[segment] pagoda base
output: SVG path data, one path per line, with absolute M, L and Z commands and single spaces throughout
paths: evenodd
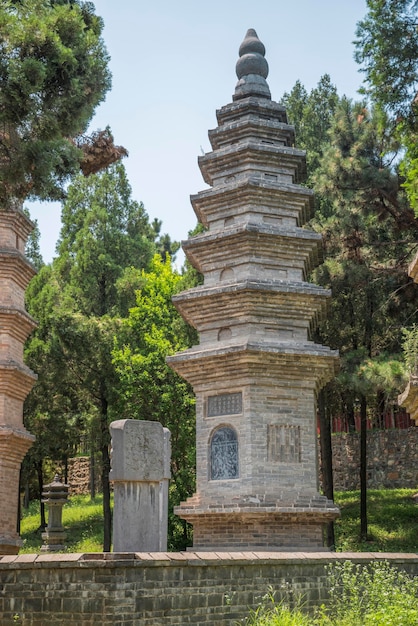
M 23 544 L 23 542 L 16 533 L 15 537 L 0 535 L 0 556 L 7 555 L 18 555 L 19 551 Z
M 260 505 L 221 507 L 211 506 L 191 508 L 192 498 L 175 509 L 175 513 L 193 525 L 193 550 L 198 551 L 304 551 L 324 551 L 323 531 L 326 524 L 336 519 L 340 514 L 339 509 L 330 501 L 319 495 L 303 506 L 285 506 L 268 504 Z

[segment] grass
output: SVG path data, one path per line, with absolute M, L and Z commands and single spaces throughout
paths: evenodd
M 414 489 L 399 489 L 385 490 L 368 491 L 368 518 L 369 538 L 367 542 L 359 542 L 360 529 L 359 512 L 360 493 L 357 491 L 336 493 L 335 501 L 341 510 L 341 519 L 336 522 L 336 551 L 349 551 L 360 552 L 364 551 L 383 552 L 418 552 L 418 505 L 413 499 Z M 93 501 L 87 496 L 73 496 L 63 508 L 63 523 L 67 536 L 66 543 L 68 552 L 102 552 L 103 535 L 102 522 L 102 498 L 98 495 Z M 21 536 L 25 545 L 20 552 L 29 553 L 39 552 L 43 542 L 39 525 L 39 503 L 32 502 L 28 511 L 25 511 L 21 526 Z
M 63 508 L 62 520 L 67 536 L 65 542 L 67 547 L 66 552 L 101 552 L 103 544 L 102 497 L 98 496 L 91 500 L 89 496 L 72 496 Z M 39 525 L 40 521 L 39 508 L 39 502 L 32 502 L 28 510 L 24 514 L 21 524 L 21 537 L 25 543 L 19 553 L 39 553 L 43 542 Z
M 359 542 L 360 526 L 360 491 L 338 492 L 335 497 L 335 501 L 341 510 L 341 519 L 335 523 L 336 545 L 337 551 L 354 551 L 362 552 L 366 551 L 389 552 L 418 552 L 418 505 L 412 496 L 417 492 L 412 489 L 368 490 L 368 540 L 364 542 Z

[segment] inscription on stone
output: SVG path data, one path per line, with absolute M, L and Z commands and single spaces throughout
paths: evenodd
M 242 395 L 241 391 L 236 393 L 232 393 L 213 396 L 209 396 L 207 400 L 207 416 L 210 417 L 225 415 L 233 415 L 242 413 Z
M 300 427 L 288 425 L 269 424 L 267 434 L 268 461 L 276 462 L 299 463 L 301 460 L 300 435 Z
M 215 432 L 212 438 L 210 448 L 211 472 L 211 480 L 222 480 L 238 478 L 239 474 L 238 455 L 238 445 L 237 436 L 234 430 L 228 427 L 222 427 Z

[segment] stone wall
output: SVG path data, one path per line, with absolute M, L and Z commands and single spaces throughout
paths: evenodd
M 84 456 L 86 457 L 75 457 L 68 460 L 68 483 L 70 487 L 69 491 L 69 495 L 89 494 L 90 492 L 91 466 L 90 468 L 90 457 Z M 95 469 L 95 486 L 96 492 L 101 491 L 100 469 L 97 465 Z
M 27 626 L 80 626 L 98 624 L 102 626 L 163 626 L 193 624 L 200 625 L 232 626 L 248 614 L 248 607 L 257 605 L 270 586 L 282 596 L 292 589 L 295 594 L 304 594 L 307 607 L 325 601 L 327 590 L 326 566 L 331 562 L 348 559 L 364 564 L 377 559 L 385 559 L 412 575 L 418 575 L 418 554 L 326 553 L 197 553 L 186 553 L 96 554 L 59 554 L 8 556 L 0 558 L 0 625 L 7 626 L 21 623 Z
M 375 431 L 368 431 L 367 435 L 368 457 L 367 475 L 369 488 L 418 488 L 418 427 L 412 427 L 408 429 L 399 429 Z M 355 490 L 359 489 L 360 433 L 339 433 L 332 436 L 334 479 L 334 487 L 336 491 Z

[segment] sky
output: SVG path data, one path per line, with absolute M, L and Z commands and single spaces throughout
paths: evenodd
M 96 110 L 88 131 L 111 127 L 116 144 L 126 147 L 129 153 L 124 163 L 132 189 L 132 198 L 143 203 L 151 221 L 156 218 L 162 221 L 162 233 L 168 233 L 173 240 L 183 241 L 198 222 L 188 197 L 206 188 L 197 163 L 198 156 L 211 150 L 207 130 L 217 127 L 216 110 L 231 102 L 237 80 L 235 70 L 239 47 L 249 28 L 254 28 L 265 47 L 269 70 L 268 82 L 273 100 L 278 101 L 299 79 L 308 91 L 315 87 L 323 74 L 329 74 L 339 93 L 355 99 L 363 77 L 353 58 L 356 25 L 367 13 L 366 0 L 299 0 L 292 2 L 281 0 L 212 0 L 205 2 L 197 0 L 95 0 L 96 13 L 104 19 L 103 38 L 111 59 L 112 89 Z M 26 203 L 32 218 L 37 220 L 41 234 L 41 252 L 46 263 L 53 259 L 60 228 L 60 203 Z

